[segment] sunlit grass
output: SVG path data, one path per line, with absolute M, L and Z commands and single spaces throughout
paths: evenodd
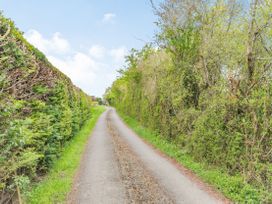
M 51 170 L 46 178 L 34 186 L 31 191 L 26 197 L 27 203 L 36 204 L 43 204 L 64 203 L 68 193 L 71 191 L 74 176 L 80 163 L 82 153 L 83 155 L 84 148 L 89 138 L 91 132 L 95 125 L 97 120 L 101 114 L 106 108 L 99 106 L 92 109 L 92 117 L 87 121 L 80 131 L 69 143 L 64 149 L 60 158 L 56 160 Z
M 266 203 L 272 198 L 272 193 L 264 190 L 259 187 L 255 187 L 244 182 L 244 178 L 240 175 L 234 175 L 232 176 L 222 169 L 207 165 L 206 163 L 197 162 L 193 160 L 191 156 L 187 154 L 176 144 L 167 140 L 159 135 L 148 129 L 144 127 L 134 119 L 123 114 L 119 112 L 119 113 L 127 125 L 133 129 L 137 134 L 170 157 L 174 159 L 185 167 L 191 170 L 199 177 L 205 182 L 212 186 L 228 198 L 235 202 L 242 203 Z

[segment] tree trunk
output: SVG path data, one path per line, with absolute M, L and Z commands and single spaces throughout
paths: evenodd
M 255 23 L 257 4 L 258 4 L 258 0 L 252 0 L 251 4 L 249 20 L 248 40 L 247 49 L 247 60 L 248 76 L 249 85 L 252 82 L 255 69 L 255 64 L 254 47 L 256 39 L 255 32 Z

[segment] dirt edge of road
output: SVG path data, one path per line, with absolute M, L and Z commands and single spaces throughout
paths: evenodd
M 183 166 L 183 165 L 160 150 L 158 148 L 141 137 L 132 130 L 139 139 L 153 150 L 154 150 L 155 153 L 164 158 L 168 161 L 174 166 L 184 175 L 190 180 L 196 184 L 200 189 L 204 191 L 212 197 L 223 203 L 233 203 L 228 199 L 220 192 L 217 189 L 201 180 L 201 178 L 194 173 L 189 169 Z M 77 186 L 76 185 L 79 179 L 82 168 L 84 168 L 82 165 L 86 159 L 87 155 L 86 154 L 88 146 L 86 143 L 82 156 L 80 160 L 80 165 L 77 170 L 74 176 L 70 193 L 66 196 L 66 202 L 64 203 L 75 203 L 75 195 L 77 190 Z M 119 115 L 118 116 L 123 123 L 127 128 L 131 129 L 124 121 Z M 107 115 L 106 110 L 103 114 Z M 90 136 L 89 140 L 91 138 L 91 134 Z
M 71 191 L 66 196 L 65 203 L 68 204 L 75 204 L 77 188 L 77 184 L 80 178 L 82 169 L 86 167 L 83 165 L 82 164 L 86 161 L 87 157 L 87 153 L 90 141 L 95 128 L 98 121 L 101 117 L 104 113 L 105 115 L 106 109 L 99 117 L 96 122 L 96 123 L 91 131 L 84 148 L 82 152 L 80 160 L 79 165 L 76 170 L 74 175 L 73 178 L 71 186 Z
M 172 164 L 183 174 L 187 177 L 193 182 L 197 184 L 200 188 L 201 189 L 206 192 L 213 197 L 221 201 L 226 204 L 230 204 L 233 203 L 232 201 L 227 198 L 218 190 L 213 186 L 205 182 L 191 170 L 185 167 L 179 162 L 172 158 L 162 151 L 152 144 L 148 142 L 148 141 L 141 137 L 135 132 L 135 135 L 143 142 L 151 148 L 158 154 L 162 157 L 166 159 Z M 131 129 L 125 121 L 118 115 L 118 116 L 123 123 L 130 129 Z
M 87 152 L 86 154 L 88 147 L 88 143 L 91 137 L 91 135 L 90 135 L 87 142 L 81 155 L 80 162 L 78 167 L 73 177 L 72 185 L 71 190 L 66 197 L 65 202 L 65 203 L 70 204 L 74 204 L 76 191 L 77 191 L 77 187 L 76 187 L 78 180 L 79 182 L 80 175 L 82 168 L 84 168 L 82 164 L 83 164 L 86 159 L 86 156 Z
M 162 204 L 171 204 L 175 203 L 171 198 L 171 197 L 157 181 L 152 175 L 152 174 L 141 161 L 137 154 L 132 150 L 130 146 L 123 138 L 119 136 L 118 132 L 112 123 L 108 112 L 107 120 L 108 130 L 113 139 L 114 147 L 118 162 L 119 169 L 121 174 L 122 181 L 125 187 L 128 201 L 126 203 L 139 203 Z

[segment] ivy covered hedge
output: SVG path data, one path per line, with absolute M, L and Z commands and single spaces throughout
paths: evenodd
M 13 194 L 20 193 L 27 185 L 31 180 L 46 172 L 54 160 L 60 153 L 65 143 L 73 137 L 87 119 L 90 118 L 90 106 L 93 104 L 91 98 L 73 85 L 70 79 L 51 65 L 43 54 L 27 42 L 23 37 L 22 33 L 17 29 L 12 21 L 4 17 L 0 13 L 0 151 L 0 195 L 0 203 L 7 199 Z

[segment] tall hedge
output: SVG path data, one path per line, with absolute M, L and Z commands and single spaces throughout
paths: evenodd
M 70 79 L 50 64 L 44 55 L 25 40 L 21 32 L 17 29 L 12 21 L 0 15 L 0 151 L 0 196 L 0 203 L 14 193 L 15 189 L 23 190 L 31 180 L 37 176 L 46 172 L 54 160 L 60 153 L 65 143 L 73 137 L 84 123 L 84 121 L 90 117 L 90 108 L 92 101 L 90 97 L 73 85 Z
M 161 31 L 157 34 L 156 47 L 146 46 L 140 51 L 133 50 L 127 58 L 127 69 L 120 71 L 120 76 L 107 91 L 105 96 L 109 103 L 114 106 L 120 111 L 138 120 L 141 124 L 154 130 L 169 140 L 178 144 L 183 151 L 191 155 L 194 159 L 225 170 L 231 175 L 239 174 L 243 177 L 245 182 L 264 190 L 269 193 L 261 199 L 263 203 L 272 203 L 272 197 L 272 73 L 272 29 L 271 25 L 272 1 L 252 1 L 251 7 L 245 6 L 237 1 L 225 1 L 221 0 L 209 1 L 166 0 L 154 11 L 159 15 L 158 25 Z

